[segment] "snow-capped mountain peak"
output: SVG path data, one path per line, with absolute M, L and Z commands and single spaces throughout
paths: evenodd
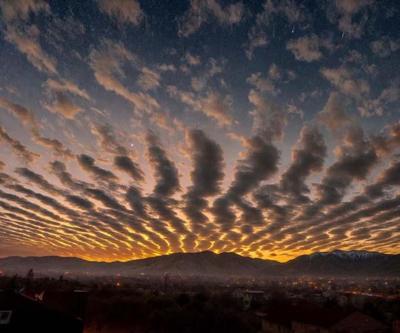
M 310 256 L 311 258 L 332 256 L 337 257 L 342 259 L 355 260 L 367 259 L 376 257 L 381 255 L 380 253 L 361 250 L 352 250 L 348 251 L 342 250 L 333 250 L 335 251 L 327 252 L 318 252 L 311 255 Z

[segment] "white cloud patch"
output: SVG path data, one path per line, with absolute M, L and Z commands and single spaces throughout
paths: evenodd
M 397 51 L 400 50 L 400 40 L 393 40 L 386 37 L 381 37 L 383 38 L 374 41 L 370 43 L 370 47 L 373 53 L 378 56 L 384 58 Z
M 365 10 L 374 3 L 374 0 L 335 0 L 335 9 L 336 13 L 332 15 L 336 16 L 330 20 L 336 21 L 338 25 L 338 29 L 344 33 L 347 36 L 351 38 L 360 38 L 364 32 L 364 28 L 367 23 L 368 19 L 368 14 Z M 357 15 L 358 20 L 354 19 Z
M 267 99 L 258 91 L 251 89 L 249 93 L 248 98 L 249 102 L 254 106 L 254 110 L 251 111 L 251 115 L 253 118 L 253 132 L 262 134 L 268 141 L 272 141 L 276 139 L 282 139 L 285 127 L 287 123 L 287 110 Z
M 159 73 L 144 66 L 141 70 L 141 74 L 139 75 L 138 82 L 139 86 L 141 86 L 146 91 L 154 89 L 160 86 L 160 80 L 161 78 Z
M 31 14 L 35 15 L 40 12 L 50 14 L 50 7 L 46 1 L 38 0 L 17 0 L 13 1 L 0 1 L 1 18 L 5 24 L 5 29 L 4 34 L 7 41 L 15 45 L 18 50 L 25 55 L 30 63 L 40 71 L 52 74 L 56 74 L 57 61 L 46 52 L 42 47 L 39 40 L 40 32 L 37 26 L 28 24 Z
M 287 44 L 287 49 L 292 52 L 296 59 L 302 61 L 310 62 L 320 60 L 323 56 L 323 49 L 333 50 L 333 45 L 330 39 L 320 37 L 314 34 L 312 34 L 308 36 L 301 37 L 295 40 L 290 40 Z
M 348 112 L 348 104 L 344 96 L 337 92 L 332 92 L 329 97 L 322 111 L 318 115 L 318 120 L 328 128 L 334 131 L 336 131 L 345 127 L 352 123 L 352 119 Z
M 25 55 L 30 63 L 34 66 L 39 70 L 47 73 L 56 74 L 57 72 L 56 65 L 57 67 L 57 61 L 52 57 L 48 54 L 44 50 L 41 46 L 39 40 L 39 31 L 37 27 L 33 26 L 22 28 L 15 27 L 13 26 L 9 26 L 6 31 L 5 36 L 6 40 L 15 45 L 19 51 Z
M 365 80 L 360 78 L 356 78 L 353 72 L 349 68 L 343 67 L 339 67 L 337 68 L 322 68 L 321 73 L 327 80 L 341 92 L 346 95 L 359 99 L 366 95 L 370 92 L 370 87 L 369 83 Z
M 234 120 L 232 116 L 232 98 L 228 95 L 224 96 L 217 92 L 210 91 L 204 96 L 197 96 L 193 93 L 178 90 L 175 86 L 169 86 L 168 91 L 171 96 L 176 98 L 196 111 L 201 112 L 211 119 L 216 120 L 218 125 L 221 127 L 231 126 L 233 124 Z
M 223 6 L 220 4 L 219 0 L 191 0 L 189 10 L 185 14 L 182 20 L 179 32 L 180 35 L 186 37 L 198 31 L 202 25 L 208 21 L 210 17 L 215 18 L 221 25 L 234 25 L 240 23 L 244 14 L 244 6 L 242 2 L 238 2 L 234 4 Z
M 52 79 L 48 79 L 44 85 L 45 91 L 47 95 L 50 100 L 50 103 L 45 103 L 45 107 L 51 112 L 59 114 L 63 116 L 68 119 L 72 119 L 79 113 L 83 111 L 81 107 L 74 103 L 71 97 L 76 96 L 86 100 L 90 100 L 88 93 L 84 90 L 80 88 L 74 83 L 70 81 L 66 80 L 59 81 Z
M 126 75 L 123 69 L 123 64 L 129 63 L 137 67 L 138 65 L 138 58 L 128 50 L 120 43 L 116 43 L 109 40 L 105 40 L 98 49 L 93 49 L 90 54 L 89 58 L 89 62 L 98 83 L 107 90 L 113 92 L 129 101 L 135 108 L 135 110 L 148 112 L 150 113 L 160 108 L 156 99 L 146 93 L 140 92 L 134 92 L 128 89 L 121 81 Z
M 144 15 L 139 2 L 136 0 L 99 0 L 98 3 L 100 10 L 117 21 L 118 23 L 125 24 L 139 25 L 142 22 Z

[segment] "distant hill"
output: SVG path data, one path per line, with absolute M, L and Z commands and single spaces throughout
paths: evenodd
M 232 253 L 226 253 L 216 254 L 209 251 L 194 253 L 178 253 L 150 258 L 121 262 L 93 262 L 71 257 L 9 257 L 0 259 L 0 269 L 7 274 L 17 273 L 22 274 L 26 273 L 28 269 L 33 268 L 35 272 L 51 275 L 59 275 L 68 272 L 74 275 L 114 275 L 119 274 L 124 276 L 151 275 L 155 276 L 165 274 L 187 276 L 203 276 L 226 277 L 241 276 L 258 277 L 304 275 L 323 276 L 400 276 L 400 255 L 391 255 L 374 252 L 358 251 L 337 251 L 323 252 L 300 256 L 286 263 L 281 263 L 274 261 L 245 257 Z
M 382 276 L 386 275 L 391 276 L 400 276 L 400 255 L 389 255 L 376 252 L 360 251 L 344 251 L 337 250 L 330 252 L 320 252 L 309 255 L 300 256 L 286 263 L 287 274 L 316 275 L 351 275 Z

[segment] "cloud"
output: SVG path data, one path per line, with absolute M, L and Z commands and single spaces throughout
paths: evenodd
M 100 181 L 112 181 L 117 180 L 117 178 L 113 173 L 109 171 L 99 167 L 95 164 L 95 160 L 91 156 L 84 154 L 82 154 L 76 157 L 79 164 L 82 168 L 83 169 L 89 173 L 96 179 Z
M 275 86 L 275 84 L 271 79 L 262 77 L 262 73 L 259 72 L 251 74 L 247 79 L 247 82 L 255 87 L 258 91 L 263 92 L 268 92 L 272 94 L 272 95 L 276 95 L 279 93 L 279 89 Z
M 84 210 L 92 209 L 93 208 L 93 204 L 89 201 L 79 196 L 73 195 L 67 195 L 66 198 L 68 202 L 77 207 Z
M 134 211 L 139 217 L 143 218 L 147 217 L 147 213 L 143 198 L 141 193 L 139 189 L 135 187 L 131 186 L 127 190 L 126 194 L 126 198 L 129 204 Z
M 0 16 L 5 25 L 4 37 L 7 41 L 15 45 L 20 52 L 24 54 L 30 63 L 40 71 L 49 73 L 50 74 L 57 74 L 57 69 L 56 68 L 57 64 L 56 60 L 47 53 L 41 46 L 39 40 L 39 29 L 34 25 L 29 26 L 27 23 L 31 15 L 42 12 L 48 14 L 50 13 L 50 6 L 46 1 L 40 0 L 21 0 L 9 1 L 7 0 L 0 3 Z
M 18 104 L 16 104 L 2 97 L 0 97 L 0 107 L 7 110 L 8 111 L 12 114 L 15 114 L 21 121 L 24 125 L 34 126 L 35 125 L 36 127 L 36 123 L 33 115 L 30 110 Z
M 203 113 L 207 115 L 207 116 L 216 120 L 220 126 L 227 126 L 233 124 L 233 119 L 231 114 L 232 104 L 231 98 L 228 96 L 223 97 L 219 93 L 213 92 L 209 92 L 206 97 L 201 100 L 201 109 Z
M 71 81 L 67 80 L 62 80 L 48 79 L 44 84 L 45 88 L 51 91 L 63 93 L 69 93 L 80 97 L 87 100 L 90 100 L 90 97 L 88 93 L 77 85 Z
M 159 220 L 169 224 L 174 229 L 177 234 L 184 235 L 188 232 L 183 221 L 177 216 L 174 210 L 174 206 L 178 203 L 170 197 L 180 190 L 179 177 L 178 171 L 173 161 L 169 159 L 166 152 L 161 145 L 158 138 L 153 133 L 149 132 L 146 137 L 147 147 L 147 154 L 150 164 L 153 168 L 154 172 L 154 176 L 156 183 L 153 191 L 151 195 L 145 198 L 146 202 L 148 202 L 152 209 L 158 216 Z M 163 225 L 159 225 L 160 231 L 163 234 L 167 237 L 171 246 L 177 251 L 181 248 L 181 244 L 177 235 L 171 234 Z
M 54 98 L 52 103 L 50 104 L 46 104 L 46 108 L 51 112 L 55 113 L 60 114 L 66 118 L 69 119 L 73 119 L 79 113 L 83 111 L 80 107 L 75 104 L 64 94 L 60 92 L 54 93 Z
M 123 63 L 137 64 L 138 60 L 136 56 L 126 49 L 121 43 L 117 43 L 110 40 L 104 40 L 98 49 L 93 49 L 89 56 L 89 63 L 94 73 L 97 82 L 105 89 L 113 92 L 127 100 L 134 106 L 136 110 L 151 113 L 159 108 L 159 103 L 151 96 L 142 92 L 133 92 L 127 89 L 122 83 L 119 78 L 120 77 L 124 78 L 125 74 L 123 70 Z
M 19 184 L 12 184 L 7 186 L 8 188 L 23 194 L 29 197 L 29 198 L 33 198 L 41 202 L 41 203 L 54 209 L 62 214 L 68 215 L 68 216 L 77 218 L 77 215 L 74 211 L 66 207 L 61 204 L 55 199 L 52 197 L 31 190 Z
M 172 195 L 180 189 L 178 171 L 175 165 L 167 156 L 166 151 L 162 147 L 157 137 L 153 133 L 148 133 L 146 138 L 148 153 L 149 162 L 153 167 L 155 172 L 154 176 L 156 180 L 156 185 L 153 192 L 155 196 L 168 197 Z
M 72 175 L 68 172 L 65 164 L 61 161 L 56 160 L 50 163 L 50 172 L 56 176 L 63 185 L 69 187 L 70 189 L 83 191 L 83 189 L 89 186 L 82 182 L 77 182 L 73 180 Z
M 125 24 L 131 24 L 137 26 L 142 22 L 144 15 L 143 11 L 138 0 L 115 0 L 111 1 L 107 0 L 98 0 L 98 5 L 100 10 L 116 20 L 118 23 Z
M 51 74 L 57 74 L 57 61 L 44 50 L 40 44 L 39 39 L 39 35 L 40 33 L 37 27 L 33 25 L 29 27 L 24 26 L 20 27 L 12 25 L 8 25 L 5 34 L 5 39 L 9 42 L 14 44 L 20 52 L 24 54 L 27 57 L 28 61 L 40 71 L 45 72 Z
M 40 155 L 32 152 L 24 145 L 19 141 L 13 138 L 6 132 L 4 128 L 0 126 L 0 142 L 2 141 L 7 143 L 12 149 L 15 154 L 20 158 L 24 160 L 27 163 L 31 163 L 35 160 L 40 157 Z
M 384 195 L 384 191 L 395 186 L 400 186 L 400 161 L 392 161 L 388 168 L 383 171 L 379 176 L 377 181 L 373 184 L 366 186 L 365 190 L 368 196 L 375 199 L 375 198 L 380 197 Z
M 361 115 L 365 117 L 374 116 L 383 116 L 394 104 L 400 100 L 400 86 L 398 82 L 392 81 L 387 87 L 383 88 L 379 95 L 375 98 L 365 99 L 362 104 L 357 107 Z
M 364 180 L 374 165 L 377 163 L 378 159 L 374 148 L 370 141 L 366 139 L 361 128 L 357 127 L 351 127 L 348 131 L 343 144 L 338 151 L 339 156 L 338 160 L 327 169 L 326 174 L 321 183 L 317 185 L 319 196 L 319 202 L 325 205 L 339 204 L 345 193 L 345 192 L 351 184 L 353 180 Z
M 91 128 L 92 133 L 93 133 L 98 141 L 98 146 L 110 153 L 120 155 L 128 155 L 128 150 L 118 142 L 118 139 L 115 134 L 113 128 L 110 124 L 103 124 L 99 125 L 92 125 Z
M 240 23 L 244 14 L 244 7 L 242 2 L 227 5 L 224 7 L 220 4 L 219 0 L 190 0 L 190 7 L 183 17 L 178 33 L 182 36 L 187 37 L 199 30 L 202 25 L 208 21 L 210 17 L 215 18 L 220 25 L 234 25 Z
M 228 192 L 235 197 L 240 197 L 246 194 L 253 189 L 263 180 L 267 179 L 274 174 L 277 170 L 279 158 L 279 152 L 270 142 L 269 136 L 263 136 L 263 133 L 258 134 L 247 141 L 248 147 L 246 154 L 243 159 L 239 160 L 233 181 Z
M 281 139 L 283 135 L 283 131 L 287 123 L 287 113 L 285 109 L 265 98 L 261 95 L 258 91 L 251 89 L 249 93 L 248 98 L 251 104 L 254 105 L 254 109 L 251 113 L 253 120 L 253 132 L 259 133 L 269 141 L 279 139 Z
M 2 1 L 0 4 L 1 14 L 4 21 L 8 23 L 16 20 L 20 21 L 24 21 L 28 20 L 31 13 L 37 13 L 43 11 L 49 13 L 50 9 L 49 5 L 46 1 L 42 0 L 16 0 L 12 1 Z
M 119 155 L 121 156 L 115 156 L 114 161 L 114 166 L 120 170 L 125 172 L 135 180 L 138 181 L 142 181 L 144 177 L 143 178 L 143 173 L 140 168 L 138 164 L 133 161 L 127 156 Z
M 339 93 L 335 92 L 331 92 L 325 105 L 322 111 L 318 115 L 317 117 L 320 122 L 330 129 L 334 131 L 345 128 L 353 122 L 352 117 L 347 113 L 348 108 L 348 104 L 344 96 Z
M 185 59 L 190 66 L 197 66 L 201 64 L 201 60 L 200 56 L 191 54 L 192 53 L 187 52 L 185 55 Z
M 223 153 L 221 147 L 215 142 L 208 138 L 204 132 L 200 130 L 192 130 L 188 133 L 189 139 L 191 157 L 193 162 L 193 168 L 191 172 L 191 178 L 192 184 L 184 196 L 185 204 L 184 211 L 194 226 L 204 223 L 208 220 L 204 213 L 208 208 L 208 203 L 206 198 L 212 196 L 217 195 L 220 191 L 221 182 L 224 176 L 224 166 Z
M 308 187 L 305 183 L 306 178 L 313 172 L 320 171 L 322 170 L 323 165 L 326 154 L 326 146 L 323 137 L 316 127 L 312 127 L 305 126 L 300 133 L 299 147 L 293 150 L 292 155 L 292 163 L 286 172 L 281 176 L 280 186 L 283 193 L 289 195 L 290 199 L 296 203 L 302 203 L 310 201 L 306 195 L 310 192 Z
M 331 84 L 341 92 L 346 95 L 353 97 L 359 100 L 370 92 L 370 87 L 369 83 L 365 80 L 360 78 L 355 78 L 353 72 L 349 68 L 343 67 L 339 67 L 337 68 L 322 68 L 321 73 Z
M 400 145 L 400 122 L 396 122 L 384 128 L 386 133 L 380 133 L 373 136 L 371 140 L 378 154 L 382 156 L 393 153 Z
M 71 81 L 65 80 L 58 81 L 53 79 L 48 79 L 44 84 L 45 89 L 46 93 L 50 99 L 50 103 L 45 103 L 45 107 L 51 112 L 60 114 L 68 119 L 72 119 L 79 113 L 83 111 L 82 108 L 72 101 L 71 96 L 77 96 L 81 98 L 87 100 L 91 100 L 87 92 L 79 87 Z
M 248 41 L 244 44 L 246 57 L 250 60 L 253 58 L 254 52 L 257 48 L 264 48 L 268 46 L 271 40 L 275 38 L 275 28 L 272 29 L 273 31 L 271 35 L 267 35 L 266 31 L 273 25 L 276 17 L 283 17 L 288 23 L 292 25 L 300 23 L 304 21 L 306 17 L 304 8 L 294 1 L 290 0 L 265 0 L 262 7 L 262 11 L 256 15 L 255 23 L 251 28 L 248 34 Z
M 141 74 L 139 75 L 138 82 L 139 86 L 143 88 L 146 91 L 154 89 L 160 86 L 160 82 L 161 78 L 159 73 L 144 66 L 141 70 Z
M 245 51 L 246 57 L 250 60 L 253 58 L 254 52 L 257 48 L 262 48 L 267 47 L 268 43 L 269 45 L 269 40 L 267 34 L 263 31 L 259 31 L 253 28 L 249 33 L 248 36 L 248 41 L 245 45 Z
M 65 194 L 55 186 L 49 182 L 41 175 L 27 168 L 23 167 L 15 168 L 15 172 L 19 175 L 25 178 L 29 181 L 37 185 L 42 189 L 47 192 L 53 194 Z
M 382 58 L 387 57 L 392 53 L 397 52 L 400 48 L 400 40 L 393 40 L 387 37 L 382 37 L 382 38 L 371 42 L 370 45 L 372 52 Z
M 65 147 L 63 143 L 56 139 L 52 139 L 42 136 L 37 128 L 33 128 L 32 131 L 32 135 L 35 141 L 43 146 L 52 150 L 55 155 L 60 156 L 66 158 L 72 158 L 75 156 L 74 155 L 70 149 Z
M 278 170 L 279 152 L 270 142 L 271 138 L 269 135 L 265 135 L 265 131 L 261 130 L 259 135 L 254 136 L 247 141 L 247 150 L 244 156 L 237 164 L 233 180 L 226 193 L 214 201 L 211 211 L 214 215 L 216 223 L 221 226 L 223 230 L 228 230 L 236 219 L 236 215 L 232 209 L 232 205 L 234 204 L 241 208 L 245 216 L 249 213 L 249 206 L 243 201 L 243 197 L 258 187 L 262 181 L 266 180 L 274 174 Z M 254 211 L 256 210 L 252 209 L 252 216 L 255 216 Z
M 335 9 L 336 13 L 331 18 L 332 21 L 337 22 L 338 26 L 338 29 L 351 38 L 360 38 L 364 32 L 364 28 L 367 23 L 368 19 L 368 15 L 367 11 L 368 7 L 374 4 L 374 0 L 335 0 Z M 328 17 L 330 14 L 328 12 Z M 358 19 L 357 21 L 356 16 Z
M 292 52 L 296 59 L 302 61 L 310 62 L 314 61 L 319 60 L 323 57 L 322 49 L 326 49 L 331 50 L 333 46 L 330 40 L 325 38 L 321 38 L 314 34 L 309 35 L 301 37 L 297 39 L 293 40 L 289 40 L 287 44 L 287 49 Z
M 118 211 L 125 211 L 125 207 L 124 207 L 113 198 L 108 195 L 102 190 L 94 188 L 87 188 L 85 191 L 86 194 L 93 198 L 102 203 L 106 206 L 112 209 L 114 209 Z
M 304 9 L 300 6 L 294 1 L 290 0 L 266 0 L 263 6 L 265 10 L 259 15 L 258 20 L 270 20 L 273 15 L 277 15 L 282 16 L 291 24 L 301 22 L 305 20 L 305 16 Z
M 178 98 L 181 102 L 191 107 L 197 111 L 203 113 L 210 118 L 217 121 L 217 124 L 221 127 L 231 126 L 233 124 L 234 120 L 231 114 L 232 112 L 232 101 L 230 95 L 222 96 L 220 93 L 212 91 L 208 92 L 205 96 L 199 97 L 192 93 L 183 91 L 179 91 L 176 87 L 170 86 L 168 89 L 169 94 L 174 97 Z
M 46 148 L 50 148 L 56 155 L 69 158 L 73 158 L 73 154 L 70 149 L 66 148 L 60 141 L 56 139 L 52 139 L 45 137 L 40 134 L 39 125 L 36 120 L 31 110 L 28 109 L 18 104 L 13 103 L 10 101 L 0 97 L 0 107 L 5 109 L 9 112 L 17 117 L 25 126 L 29 127 L 33 138 L 35 142 L 45 147 Z

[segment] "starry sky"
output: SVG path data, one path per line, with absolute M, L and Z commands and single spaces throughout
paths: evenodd
M 127 260 L 177 252 L 216 251 L 284 261 L 299 255 L 319 251 L 359 249 L 392 253 L 400 253 L 400 19 L 400 5 L 397 0 L 231 0 L 0 0 L 0 256 L 19 255 L 51 255 L 76 256 L 92 260 Z

